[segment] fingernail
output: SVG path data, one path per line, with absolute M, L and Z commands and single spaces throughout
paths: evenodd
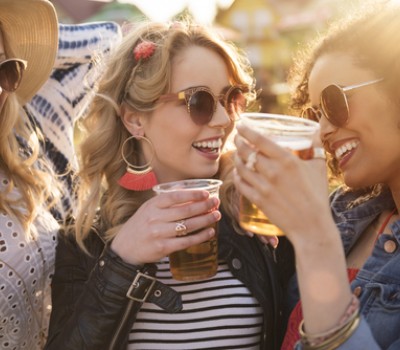
M 221 214 L 218 210 L 214 210 L 216 211 L 213 211 L 213 215 L 216 220 L 220 220 L 221 218 Z
M 245 231 L 247 236 L 249 237 L 253 237 L 254 235 L 255 234 L 249 231 Z
M 216 197 L 212 197 L 212 203 L 214 206 L 218 206 L 220 202 L 220 200 Z
M 213 228 L 209 228 L 207 232 L 210 238 L 212 238 L 215 234 L 215 230 Z
M 277 237 L 272 237 L 274 238 L 270 238 L 270 244 L 274 247 L 272 248 L 277 248 L 279 241 Z

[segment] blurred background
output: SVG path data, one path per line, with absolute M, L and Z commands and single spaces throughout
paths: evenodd
M 329 22 L 344 13 L 354 2 L 363 2 L 360 0 L 181 0 L 51 0 L 57 10 L 60 22 L 65 23 L 79 23 L 91 21 L 106 20 L 116 21 L 121 24 L 128 22 L 134 23 L 145 18 L 160 21 L 170 21 L 185 15 L 191 16 L 198 22 L 216 27 L 227 40 L 233 41 L 240 47 L 247 51 L 256 73 L 257 87 L 262 89 L 261 98 L 261 112 L 282 113 L 287 112 L 289 90 L 285 82 L 288 70 L 294 53 L 309 40 L 325 29 Z

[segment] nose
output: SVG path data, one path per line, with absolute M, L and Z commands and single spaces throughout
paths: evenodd
M 233 123 L 227 111 L 224 106 L 220 103 L 217 103 L 217 106 L 214 114 L 211 120 L 208 125 L 211 127 L 216 128 L 227 128 Z
M 323 114 L 319 122 L 320 126 L 320 137 L 323 142 L 326 141 L 329 136 L 330 135 L 335 132 L 338 128 L 328 121 L 328 120 Z

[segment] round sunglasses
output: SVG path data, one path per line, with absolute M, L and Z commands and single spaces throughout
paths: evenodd
M 224 94 L 216 95 L 207 87 L 200 86 L 187 89 L 177 93 L 162 94 L 158 100 L 160 102 L 166 102 L 174 100 L 180 100 L 185 101 L 189 115 L 195 124 L 200 125 L 206 125 L 211 121 L 216 110 L 218 101 L 224 107 L 232 121 L 239 119 L 239 114 L 245 111 L 247 104 L 247 100 L 245 94 L 250 90 L 243 86 L 231 86 Z
M 338 85 L 334 84 L 328 86 L 322 90 L 320 98 L 320 106 L 316 108 L 314 107 L 307 107 L 302 112 L 302 117 L 318 122 L 319 122 L 323 115 L 333 125 L 337 127 L 342 127 L 348 122 L 349 116 L 349 106 L 346 92 L 380 82 L 384 79 L 381 78 L 354 85 L 342 87 Z
M 27 61 L 21 59 L 13 58 L 11 59 L 7 59 L 0 63 L 0 85 L 3 90 L 10 93 L 16 91 L 20 84 L 23 76 L 23 72 L 27 69 Z

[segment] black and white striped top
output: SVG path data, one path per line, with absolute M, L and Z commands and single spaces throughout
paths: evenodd
M 183 302 L 183 310 L 175 314 L 168 313 L 151 303 L 144 303 L 133 328 L 130 332 L 128 350 L 147 349 L 172 349 L 176 350 L 185 349 L 189 350 L 202 349 L 247 349 L 259 349 L 260 345 L 263 317 L 262 308 L 244 284 L 233 276 L 225 262 L 220 261 L 217 274 L 212 278 L 205 280 L 193 282 L 183 282 L 172 279 L 167 257 L 158 266 L 157 279 L 172 287 L 181 294 Z

